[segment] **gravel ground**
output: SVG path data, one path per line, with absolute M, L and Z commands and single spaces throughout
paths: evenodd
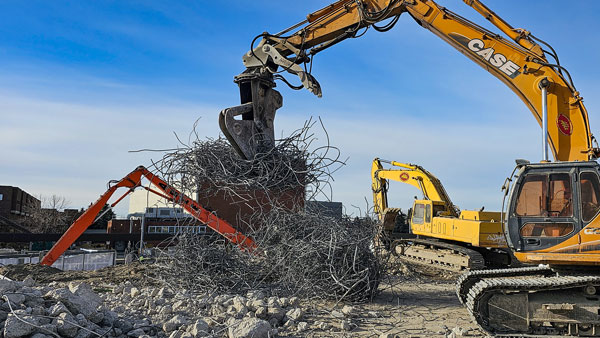
M 331 301 L 280 297 L 272 296 L 268 290 L 254 290 L 242 295 L 191 294 L 185 290 L 172 290 L 157 284 L 146 272 L 145 266 L 137 264 L 104 269 L 92 272 L 67 272 L 35 265 L 6 266 L 0 268 L 0 273 L 14 281 L 0 280 L 0 338 L 31 336 L 37 338 L 54 337 L 219 337 L 413 337 L 482 336 L 454 294 L 455 275 L 419 266 L 399 265 L 397 276 L 391 276 L 380 284 L 381 293 L 371 302 L 359 304 L 337 303 Z

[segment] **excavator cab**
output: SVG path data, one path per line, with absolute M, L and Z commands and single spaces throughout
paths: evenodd
M 597 236 L 594 229 L 600 229 L 594 226 L 600 207 L 600 176 L 598 163 L 594 161 L 584 162 L 563 162 L 528 164 L 518 166 L 515 182 L 511 189 L 508 205 L 507 219 L 505 231 L 509 246 L 517 252 L 540 252 L 560 254 L 584 253 L 598 250 L 597 244 L 600 239 L 600 231 Z M 556 263 L 548 253 L 545 257 L 546 263 Z M 591 241 L 596 241 L 596 245 L 589 245 Z
M 415 231 L 420 231 L 431 232 L 432 223 L 433 217 L 444 215 L 448 213 L 447 206 L 444 202 L 440 201 L 426 200 L 415 200 L 412 210 L 411 223 L 411 228 Z

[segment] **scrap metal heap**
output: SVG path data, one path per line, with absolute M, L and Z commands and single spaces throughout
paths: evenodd
M 334 219 L 304 210 L 304 201 L 314 197 L 328 188 L 331 174 L 343 164 L 336 148 L 329 145 L 315 148 L 312 144 L 315 138 L 311 128 L 316 122 L 308 121 L 303 128 L 277 141 L 275 147 L 263 153 L 257 153 L 252 160 L 241 159 L 225 139 L 198 139 L 172 152 L 166 153 L 162 159 L 154 164 L 159 175 L 182 191 L 198 190 L 200 203 L 231 223 L 255 242 L 258 249 L 252 252 L 231 249 L 226 241 L 210 240 L 205 237 L 182 235 L 177 238 L 178 244 L 160 256 L 155 265 L 161 279 L 170 285 L 200 292 L 219 292 L 241 293 L 254 289 L 267 287 L 279 293 L 358 301 L 368 299 L 375 295 L 383 266 L 371 247 L 378 229 L 376 223 L 369 219 Z
M 213 293 L 244 294 L 251 290 L 270 289 L 272 293 L 285 296 L 301 296 L 339 300 L 362 301 L 371 299 L 376 293 L 382 273 L 382 262 L 369 248 L 376 229 L 376 224 L 368 220 L 338 220 L 304 212 L 297 213 L 274 208 L 269 214 L 259 217 L 263 227 L 251 233 L 262 254 L 256 255 L 240 250 L 233 250 L 223 241 L 211 241 L 204 237 L 183 235 L 178 238 L 178 244 L 171 248 L 169 253 L 160 256 L 155 265 L 159 278 L 171 287 L 179 287 L 199 293 Z

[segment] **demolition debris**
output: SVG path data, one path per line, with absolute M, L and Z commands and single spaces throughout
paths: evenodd
M 377 231 L 376 223 L 370 219 L 338 220 L 303 210 L 304 200 L 313 198 L 319 194 L 329 195 L 325 189 L 330 186 L 331 175 L 345 163 L 340 160 L 340 151 L 329 144 L 314 147 L 316 138 L 311 130 L 317 122 L 307 121 L 303 128 L 277 141 L 276 146 L 250 160 L 241 159 L 227 141 L 221 138 L 201 140 L 193 133 L 195 140 L 177 150 L 165 154 L 161 160 L 154 163 L 157 174 L 182 191 L 198 191 L 200 201 L 233 224 L 258 245 L 258 254 L 234 250 L 225 241 L 210 241 L 204 238 L 180 236 L 177 245 L 161 255 L 156 266 L 163 281 L 172 286 L 176 285 L 199 292 L 215 291 L 241 293 L 254 289 L 267 287 L 281 294 L 331 298 L 358 301 L 372 298 L 377 290 L 382 267 L 371 246 Z
M 258 245 L 259 255 L 238 250 L 231 250 L 231 245 L 223 241 L 210 241 L 204 238 L 183 235 L 178 238 L 179 243 L 161 256 L 155 266 L 160 273 L 155 274 L 168 285 L 180 287 L 200 293 L 209 292 L 222 292 L 242 294 L 253 289 L 270 289 L 273 293 L 288 296 L 303 296 L 341 300 L 362 301 L 370 299 L 376 294 L 383 265 L 370 248 L 376 228 L 375 223 L 369 220 L 338 220 L 304 212 L 294 213 L 277 209 L 272 211 L 261 220 L 262 227 L 250 234 Z

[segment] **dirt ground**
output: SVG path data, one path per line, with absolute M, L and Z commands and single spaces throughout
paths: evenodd
M 454 329 L 464 336 L 473 337 L 485 337 L 471 320 L 466 310 L 460 303 L 455 293 L 454 283 L 459 275 L 418 265 L 404 265 L 401 272 L 383 282 L 379 288 L 383 291 L 370 303 L 354 305 L 356 312 L 351 321 L 352 331 L 344 332 L 338 329 L 341 319 L 335 318 L 333 310 L 341 308 L 342 304 L 322 304 L 321 308 L 310 315 L 309 320 L 317 320 L 326 322 L 333 328 L 328 331 L 314 330 L 310 333 L 302 336 L 315 337 L 387 337 L 416 337 L 448 337 Z
M 95 283 L 118 284 L 127 281 L 137 284 L 148 280 L 146 265 L 141 264 L 121 265 L 101 269 L 93 271 L 64 271 L 51 267 L 34 264 L 22 264 L 14 265 L 0 266 L 0 274 L 8 278 L 15 280 L 22 280 L 31 275 L 39 283 L 79 281 L 89 283 Z
M 344 304 L 306 299 L 301 302 L 307 309 L 305 320 L 311 323 L 311 329 L 302 333 L 301 337 L 386 337 L 417 337 L 447 337 L 453 329 L 458 330 L 465 336 L 474 337 L 485 337 L 471 320 L 466 310 L 460 303 L 456 296 L 454 282 L 459 275 L 419 265 L 398 264 L 398 270 L 396 274 L 385 279 L 380 286 L 381 292 L 372 302 L 363 304 L 353 304 L 353 313 L 350 319 L 350 330 L 341 330 L 340 325 L 343 320 L 347 320 L 348 316 L 340 316 Z M 97 285 L 121 283 L 128 280 L 135 284 L 142 281 L 148 282 L 144 264 L 123 265 L 94 271 L 62 271 L 53 268 L 27 264 L 0 267 L 0 274 L 15 280 L 21 280 L 31 274 L 38 283 L 82 281 Z M 317 322 L 324 323 L 321 328 L 314 327 Z M 287 334 L 288 337 L 295 337 L 295 334 Z

